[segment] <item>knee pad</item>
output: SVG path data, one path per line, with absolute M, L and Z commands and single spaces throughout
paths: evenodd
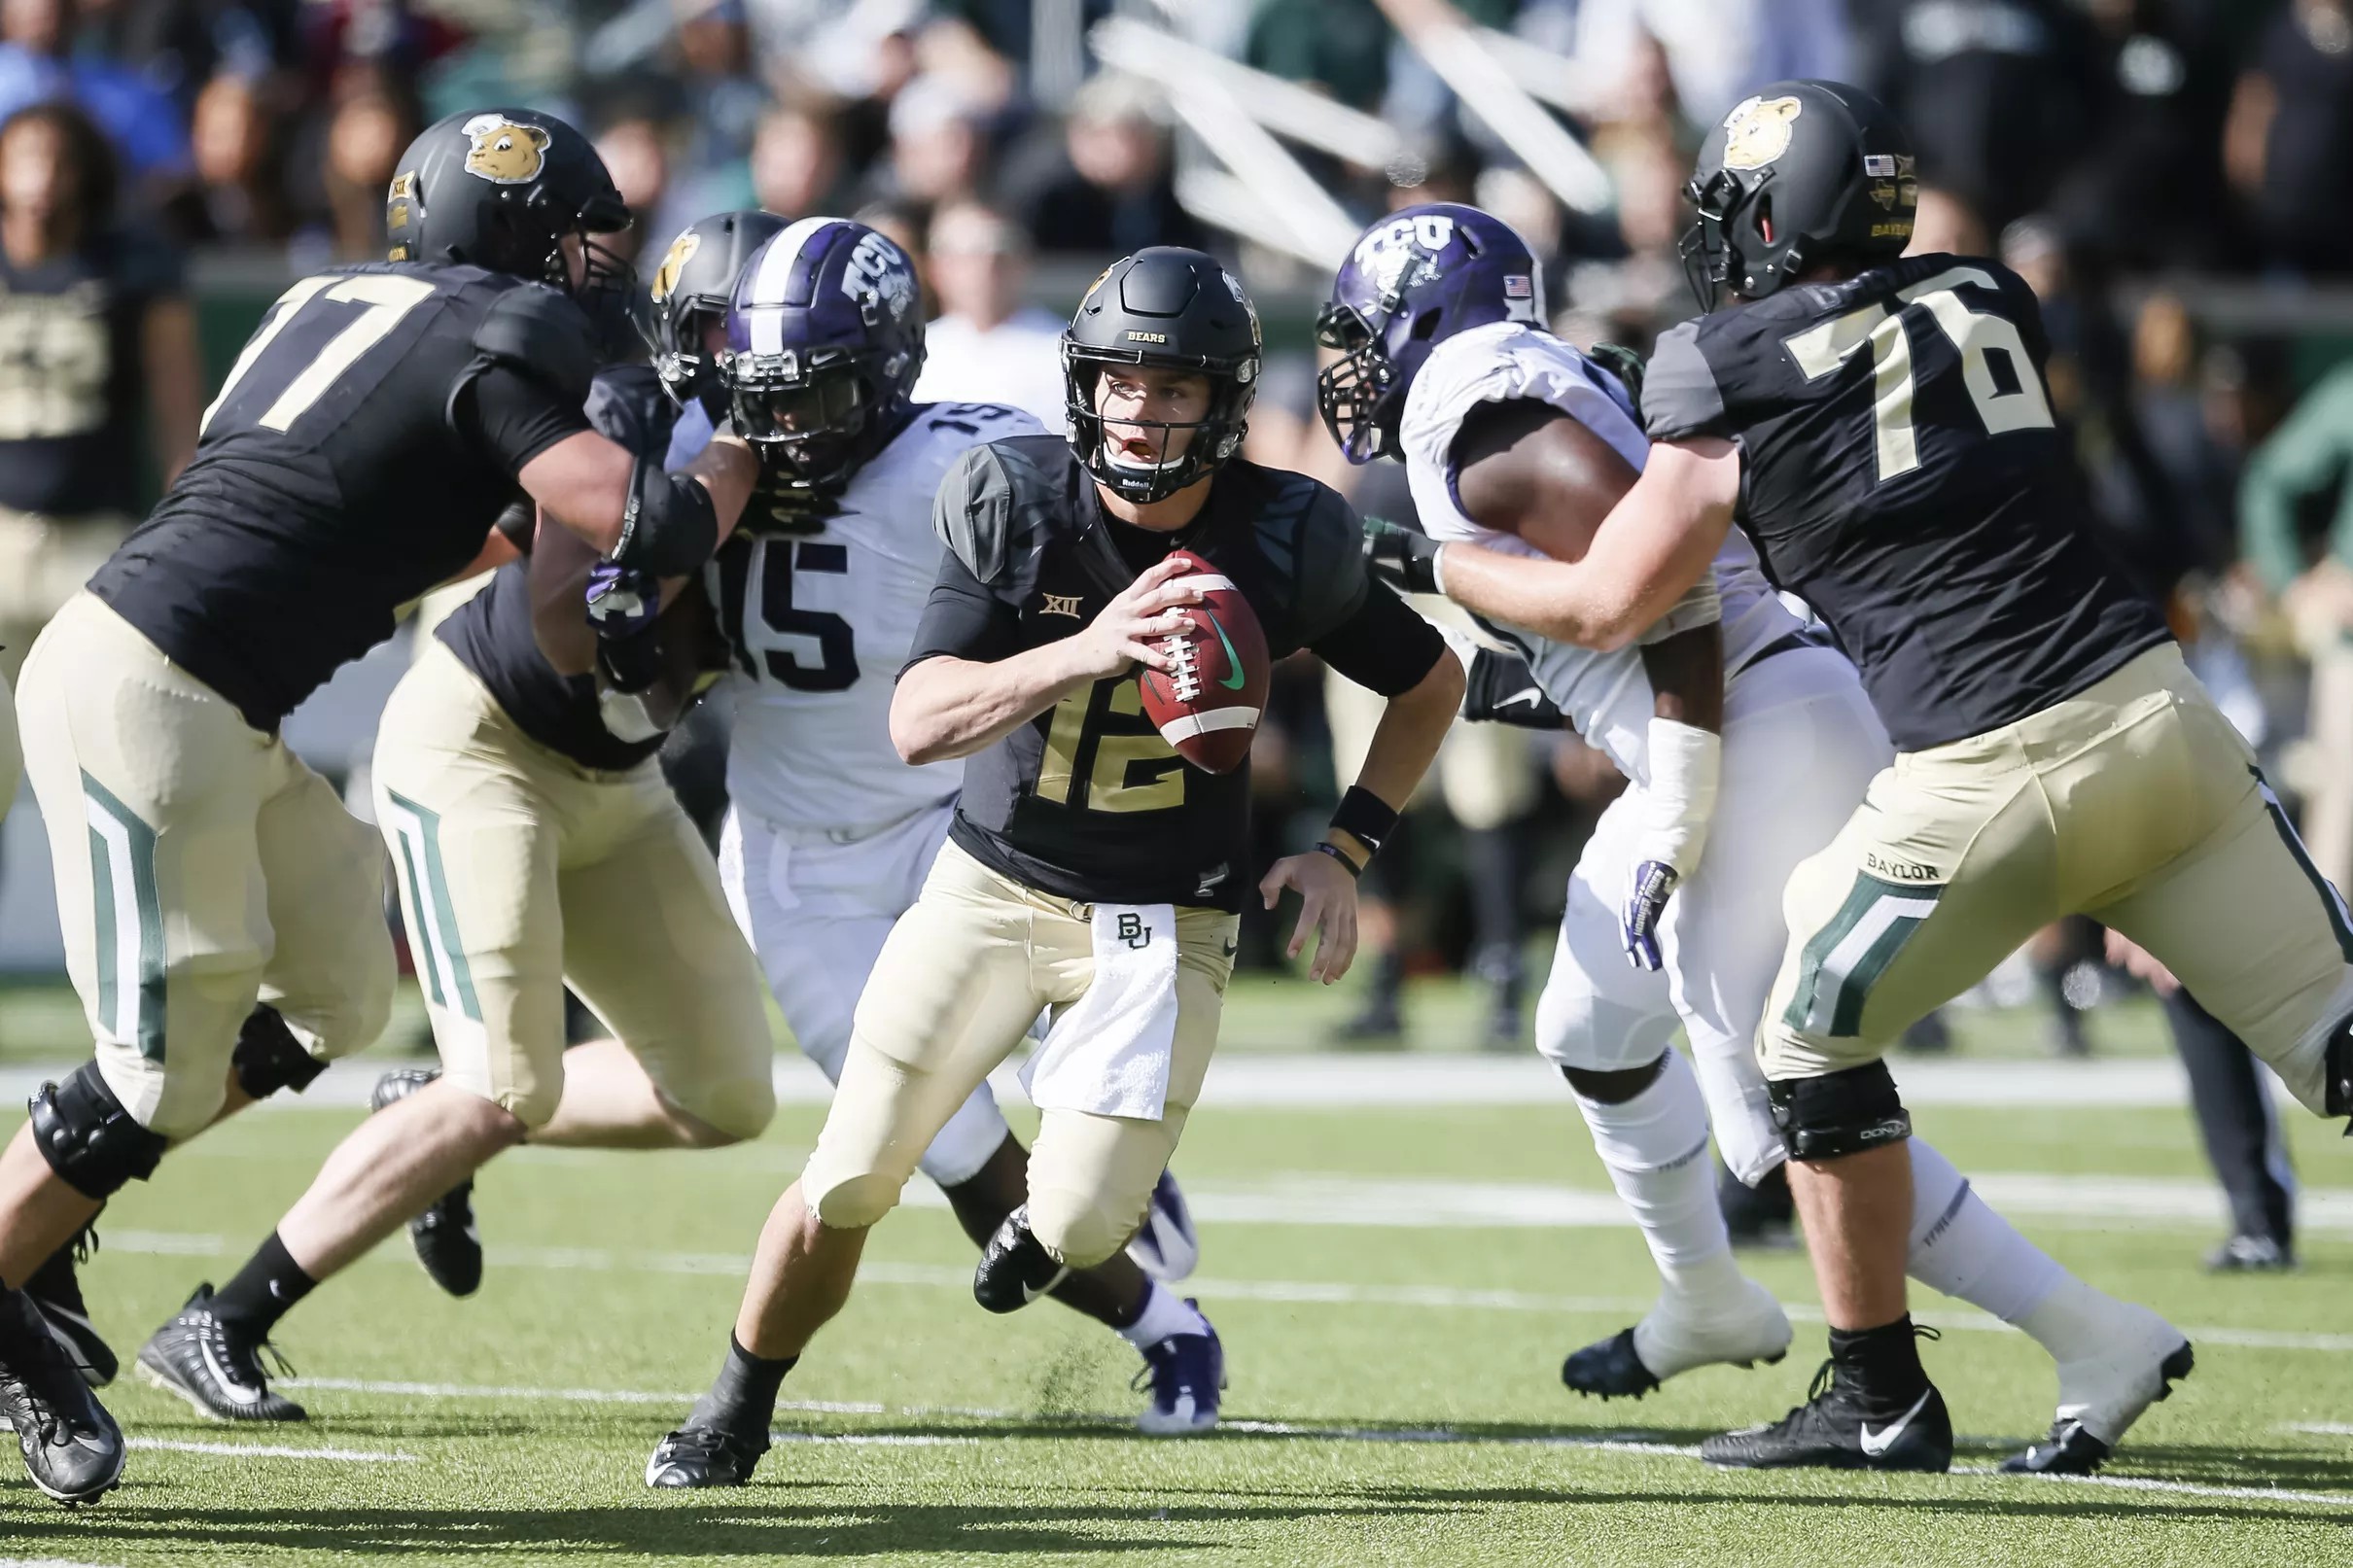
M 1830 1160 L 1861 1154 L 1910 1137 L 1911 1124 L 1891 1075 L 1882 1061 L 1815 1077 L 1768 1082 L 1774 1125 L 1781 1132 L 1791 1158 L 1808 1161 Z
M 85 1197 L 104 1201 L 131 1179 L 146 1180 L 154 1171 L 169 1140 L 138 1123 L 115 1096 L 92 1060 L 60 1083 L 45 1083 L 28 1103 L 35 1140 L 54 1173 Z
M 812 1192 L 804 1175 L 804 1198 L 823 1225 L 835 1229 L 862 1231 L 880 1222 L 899 1202 L 900 1187 L 889 1177 L 878 1174 L 859 1174 L 842 1179 Z
M 1113 1217 L 1087 1194 L 1066 1189 L 1033 1187 L 1027 1203 L 1031 1233 L 1051 1258 L 1070 1269 L 1085 1270 L 1103 1262 L 1119 1250 L 1136 1229 L 1140 1216 Z
M 231 1068 L 242 1091 L 254 1099 L 264 1098 L 284 1088 L 300 1094 L 325 1070 L 326 1063 L 312 1055 L 296 1037 L 277 1010 L 266 1004 L 258 1004 L 244 1022 L 230 1057 Z

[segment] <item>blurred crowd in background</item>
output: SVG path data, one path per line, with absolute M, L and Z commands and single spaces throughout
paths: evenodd
M 0 674 L 190 454 L 213 378 L 192 305 L 227 260 L 281 276 L 383 255 L 383 190 L 416 129 L 454 109 L 505 102 L 560 112 L 592 134 L 632 209 L 644 270 L 685 223 L 734 206 L 858 215 L 918 256 L 936 310 L 925 398 L 1015 401 L 1061 425 L 1055 332 L 1097 265 L 1148 243 L 1199 244 L 1230 258 L 1260 296 L 1272 341 L 1249 454 L 1339 483 L 1367 513 L 1410 516 L 1400 470 L 1348 470 L 1315 417 L 1308 298 L 1329 281 L 1295 254 L 1218 227 L 1178 197 L 1193 144 L 1168 112 L 1163 81 L 1095 68 L 1087 30 L 1115 12 L 1380 118 L 1406 151 L 1361 164 L 1311 151 L 1300 161 L 1354 220 L 1428 199 L 1474 201 L 1510 220 L 1548 259 L 1549 298 L 1565 336 L 1637 345 L 1691 308 L 1675 255 L 1682 183 L 1703 130 L 1755 86 L 1788 76 L 1844 77 L 1879 91 L 1914 127 L 1922 188 L 1919 249 L 1999 256 L 2044 298 L 2054 405 L 2076 435 L 2090 519 L 2136 565 L 2301 817 L 2322 869 L 2353 881 L 2353 0 L 1455 0 L 1465 18 L 1555 52 L 1593 92 L 1565 125 L 1609 175 L 1615 205 L 1590 214 L 1563 206 L 1397 30 L 1430 0 L 0 0 Z M 1619 783 L 1576 739 L 1495 730 L 1457 736 L 1411 826 L 1369 881 L 1374 978 L 1352 1036 L 1386 1038 L 1410 1022 L 1409 974 L 1465 970 L 1485 986 L 1483 1030 L 1500 1044 L 1524 1037 L 1527 981 L 1583 831 Z M 1306 666 L 1282 670 L 1256 761 L 1268 852 L 1315 832 L 1352 742 L 1351 699 Z M 2096 930 L 2059 927 L 2005 972 L 2003 1001 L 2047 997 L 2054 1049 L 2091 1049 L 2088 1009 L 2131 982 L 2102 962 Z

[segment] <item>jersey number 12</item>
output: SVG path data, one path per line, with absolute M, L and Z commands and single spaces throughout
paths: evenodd
M 1833 373 L 1867 342 L 1873 353 L 1877 478 L 1882 483 L 1920 467 L 1914 416 L 1914 378 L 1906 320 L 1915 305 L 1923 309 L 1959 354 L 1965 386 L 1988 437 L 2021 430 L 2053 428 L 2054 421 L 2040 378 L 2015 324 L 2000 315 L 1969 310 L 1955 292 L 1963 285 L 1996 292 L 1996 281 L 1982 268 L 1962 266 L 1941 272 L 1898 292 L 1907 308 L 1891 313 L 1883 301 L 1873 302 L 1785 339 L 1785 346 L 1809 381 Z M 2007 362 L 2007 386 L 1991 359 L 1997 351 Z

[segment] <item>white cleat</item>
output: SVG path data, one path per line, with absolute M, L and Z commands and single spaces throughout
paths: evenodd
M 1743 1278 L 1741 1294 L 1727 1306 L 1702 1313 L 1684 1299 L 1668 1294 L 1633 1327 L 1574 1352 L 1563 1365 L 1563 1382 L 1576 1392 L 1602 1397 L 1640 1397 L 1674 1376 L 1700 1367 L 1721 1364 L 1747 1367 L 1780 1362 L 1792 1342 L 1793 1331 L 1777 1299 L 1762 1284 Z
M 2102 1335 L 2098 1354 L 2057 1362 L 2060 1396 L 2054 1423 L 2045 1438 L 2003 1463 L 2003 1470 L 2015 1473 L 2090 1474 L 2107 1459 L 2125 1433 L 2152 1404 L 2169 1398 L 2172 1383 L 2188 1376 L 2195 1366 L 2192 1348 L 2183 1333 L 2152 1309 L 2121 1301 Z

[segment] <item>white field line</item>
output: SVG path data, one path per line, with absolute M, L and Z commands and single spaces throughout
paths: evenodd
M 9 1556 L 0 1556 L 0 1568 L 112 1568 L 112 1565 L 89 1563 L 72 1559 L 51 1557 L 27 1558 Z
M 125 1447 L 136 1450 L 155 1450 L 246 1458 L 268 1458 L 328 1461 L 343 1463 L 396 1463 L 416 1462 L 420 1456 L 404 1452 L 320 1447 L 304 1447 L 131 1437 L 125 1439 Z
M 1386 1058 L 1332 1053 L 1308 1055 L 1231 1052 L 1212 1066 L 1199 1104 L 1212 1107 L 1332 1110 L 1374 1107 L 1499 1106 L 1556 1103 L 1566 1113 L 1570 1103 L 1556 1070 L 1530 1051 L 1516 1056 L 1407 1055 Z M 2086 1062 L 1903 1062 L 1896 1065 L 1907 1103 L 1914 1106 L 2161 1108 L 2186 1104 L 2186 1084 L 2179 1066 L 2167 1058 Z M 363 1108 L 375 1080 L 394 1060 L 365 1054 L 335 1063 L 301 1096 L 275 1096 L 263 1109 Z M 795 1054 L 778 1056 L 772 1077 L 781 1104 L 825 1104 L 832 1090 L 818 1068 Z M 60 1079 L 84 1063 L 79 1058 L 0 1069 L 0 1097 L 19 1102 L 45 1081 Z M 1012 1063 L 991 1079 L 1001 1098 L 1025 1103 Z
M 2303 1434 L 2323 1436 L 2353 1436 L 2353 1423 L 2322 1421 L 2318 1422 L 2292 1422 L 2283 1424 L 2282 1429 Z

